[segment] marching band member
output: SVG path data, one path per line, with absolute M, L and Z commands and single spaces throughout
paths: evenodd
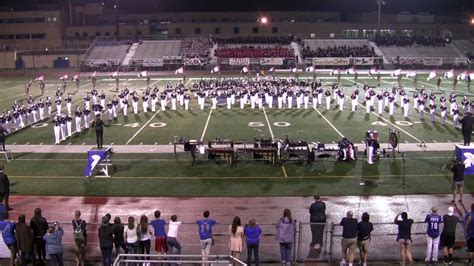
M 135 91 L 132 96 L 132 105 L 134 114 L 137 115 L 138 113 L 138 103 L 139 99 L 137 94 Z
M 94 117 L 98 115 L 101 115 L 102 113 L 103 107 L 99 104 L 94 104 L 92 107 L 92 109 L 94 113 Z
M 355 112 L 357 107 L 357 97 L 354 91 L 351 95 L 351 112 Z
M 293 90 L 292 92 L 291 90 L 287 92 L 287 105 L 288 109 L 291 109 L 292 108 L 293 100 Z
M 61 105 L 62 101 L 61 96 L 58 96 L 56 99 L 55 104 L 56 102 L 56 110 L 57 114 L 61 115 L 61 108 L 62 110 Z
M 271 91 L 270 90 L 268 97 L 268 102 L 267 100 L 268 108 L 271 109 L 273 108 L 273 101 L 274 93 Z
M 366 91 L 365 101 L 366 107 L 366 113 L 370 113 L 371 111 L 371 102 L 372 104 L 370 93 L 369 91 Z
M 231 93 L 229 90 L 226 94 L 226 98 L 227 108 L 229 111 L 231 108 L 231 101 L 232 101 L 231 97 Z
M 383 114 L 384 104 L 384 97 L 382 93 L 380 91 L 377 95 L 378 103 L 378 114 L 381 115 Z
M 161 111 L 165 111 L 166 109 L 166 102 L 167 104 L 166 97 L 167 97 L 165 93 L 166 92 L 163 92 L 160 97 L 161 101 L 160 104 L 161 102 L 160 106 L 161 104 Z
M 304 91 L 303 95 L 304 109 L 308 109 L 309 99 L 309 91 L 305 90 L 307 91 Z
M 102 89 L 100 96 L 99 94 L 100 104 L 103 107 L 101 108 L 105 108 L 106 106 L 105 102 L 106 100 L 106 96 L 103 90 Z
M 71 94 L 68 94 L 67 98 L 65 99 L 66 103 L 67 110 L 67 114 L 71 114 L 72 110 L 71 112 L 72 104 L 72 99 Z
M 112 100 L 112 106 L 113 104 L 112 109 L 113 119 L 116 120 L 117 118 L 117 110 L 119 106 L 119 99 L 118 101 L 115 95 L 114 96 Z
M 86 109 L 90 109 L 90 101 L 91 99 L 89 93 L 86 93 L 86 96 L 83 98 L 84 100 L 85 107 Z
M 127 117 L 128 107 L 128 101 L 126 97 L 124 97 L 124 99 L 122 101 L 122 108 L 123 114 L 126 118 Z
M 326 105 L 327 110 L 330 110 L 331 94 L 331 90 L 330 92 L 329 88 L 325 91 L 325 95 Z
M 282 109 L 283 103 L 283 93 L 281 92 L 280 91 L 277 95 L 277 104 L 279 109 Z
M 143 112 L 146 113 L 147 113 L 148 107 L 148 100 L 149 98 L 146 92 L 145 92 L 142 97 L 142 104 Z
M 430 119 L 433 124 L 435 121 L 435 114 L 436 110 L 436 106 L 434 103 L 429 105 L 430 109 Z
M 198 105 L 199 105 L 201 110 L 204 110 L 205 98 L 205 92 L 201 91 L 200 90 L 197 94 L 198 98 Z
M 408 95 L 405 95 L 403 98 L 403 102 L 404 114 L 404 118 L 406 119 L 408 118 L 409 108 L 409 103 L 410 101 Z
M 423 97 L 420 97 L 418 100 L 419 119 L 422 120 L 424 119 L 425 103 L 425 101 Z
M 391 94 L 388 99 L 389 101 L 389 115 L 392 116 L 394 115 L 395 102 L 395 98 L 393 94 Z
M 85 108 L 83 111 L 84 117 L 84 125 L 85 129 L 89 129 L 90 123 L 90 117 L 91 111 L 89 109 Z
M 156 112 L 156 108 L 157 100 L 158 100 L 157 93 L 156 89 L 153 89 L 150 95 L 151 101 L 151 108 L 152 112 Z
M 72 123 L 73 117 L 68 114 L 66 114 L 65 121 L 66 121 L 67 137 L 71 137 L 72 135 Z
M 452 110 L 453 114 L 453 123 L 455 128 L 457 128 L 458 127 L 459 119 L 458 120 L 459 116 L 459 111 L 456 104 L 455 106 L 454 104 L 453 108 L 455 109 Z
M 75 116 L 75 120 L 76 132 L 79 133 L 81 132 L 82 114 L 82 112 L 79 106 L 76 107 Z
M 190 97 L 188 93 L 187 92 L 184 96 L 184 107 L 187 112 L 189 109 L 189 105 Z
M 446 106 L 442 106 L 440 107 L 441 111 L 441 121 L 443 125 L 445 124 L 446 120 L 447 107 Z
M 111 100 L 109 100 L 107 104 L 108 114 L 109 122 L 113 120 L 114 116 L 113 118 L 113 110 L 114 106 Z
M 344 107 L 344 102 L 345 96 L 343 91 L 341 90 L 339 90 L 338 97 L 339 107 L 339 111 L 343 111 Z
M 66 119 L 64 115 L 62 115 L 61 117 L 60 115 L 60 120 L 61 124 L 60 128 L 61 138 L 62 141 L 66 140 L 67 128 L 67 123 Z
M 55 139 L 55 144 L 59 144 L 60 143 L 61 135 L 60 130 L 61 124 L 59 115 L 55 115 L 57 116 L 53 119 L 53 127 Z
M 44 109 L 45 105 L 42 98 L 41 100 L 40 98 L 38 106 L 39 110 L 39 119 L 42 120 L 44 119 Z
M 176 110 L 176 107 L 177 95 L 174 90 L 171 94 L 171 108 L 172 110 Z

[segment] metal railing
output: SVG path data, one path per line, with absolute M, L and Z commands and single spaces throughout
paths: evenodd
M 213 255 L 206 256 L 198 255 L 159 255 L 157 254 L 147 255 L 147 259 L 140 258 L 134 255 L 121 254 L 118 255 L 113 264 L 113 266 L 128 265 L 135 263 L 138 265 L 142 265 L 144 263 L 166 263 L 170 265 L 177 265 L 185 263 L 187 265 L 235 265 L 233 266 L 239 265 L 246 266 L 247 264 L 238 259 L 231 256 Z

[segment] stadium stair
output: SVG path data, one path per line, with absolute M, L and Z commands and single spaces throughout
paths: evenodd
M 293 50 L 295 54 L 295 57 L 297 57 L 300 64 L 304 63 L 304 60 L 300 45 L 296 42 L 291 42 L 291 47 Z
M 458 54 L 459 57 L 466 57 L 466 56 L 457 46 L 452 43 L 450 43 L 449 46 L 450 46 L 452 50 L 454 50 L 456 54 Z
M 381 55 L 383 57 L 383 61 L 385 66 L 389 66 L 392 65 L 391 59 L 390 61 L 381 50 L 375 43 L 376 42 L 369 41 L 370 46 L 373 47 L 374 50 L 376 54 Z
M 133 43 L 128 52 L 123 60 L 121 64 L 123 66 L 128 66 L 131 60 L 135 54 L 137 49 L 139 45 L 138 41 L 137 43 Z

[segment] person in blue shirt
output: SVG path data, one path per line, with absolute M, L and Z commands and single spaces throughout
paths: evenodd
M 154 213 L 155 220 L 152 221 L 151 224 L 153 227 L 155 234 L 156 239 L 155 240 L 155 249 L 158 254 L 166 254 L 167 252 L 167 244 L 165 227 L 166 223 L 164 219 L 160 219 L 161 213 L 158 209 Z
M 206 256 L 210 255 L 211 247 L 213 243 L 212 234 L 212 228 L 215 224 L 216 226 L 216 221 L 209 218 L 210 213 L 207 209 L 203 214 L 204 219 L 198 220 L 196 221 L 196 225 L 197 224 L 199 228 L 199 233 L 201 246 L 202 256 Z M 207 261 L 207 258 L 203 258 L 204 261 Z
M 0 220 L 0 231 L 2 231 L 2 237 L 4 242 L 9 249 L 11 253 L 10 260 L 10 265 L 15 265 L 16 257 L 17 253 L 15 231 L 15 223 L 11 221 L 5 220 L 1 219 L 3 220 Z M 5 219 L 8 219 L 8 213 L 6 213 Z
M 438 210 L 436 207 L 432 207 L 431 210 L 432 212 L 426 216 L 425 221 L 427 224 L 427 251 L 425 261 L 428 262 L 432 261 L 436 262 L 438 257 L 439 244 L 440 234 L 440 228 L 439 228 L 442 218 L 441 216 L 437 214 Z
M 49 226 L 47 233 L 43 237 L 46 243 L 46 249 L 47 253 L 50 257 L 51 262 L 51 266 L 64 266 L 63 255 L 63 250 L 62 239 L 64 232 L 61 226 L 56 221 L 53 225 Z
M 251 265 L 252 253 L 253 251 L 255 263 L 256 266 L 260 265 L 259 264 L 259 248 L 260 236 L 262 232 L 261 228 L 256 224 L 256 220 L 252 218 L 249 222 L 249 224 L 244 227 L 244 233 L 246 238 L 247 250 L 247 265 Z

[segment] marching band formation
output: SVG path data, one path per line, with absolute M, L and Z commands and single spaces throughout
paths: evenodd
M 36 101 L 30 94 L 27 98 L 27 105 L 20 105 L 15 101 L 11 110 L 3 112 L 0 116 L 0 125 L 10 132 L 23 128 L 53 115 L 54 135 L 56 144 L 69 137 L 75 132 L 81 132 L 82 128 L 89 129 L 94 116 L 107 114 L 109 121 L 115 120 L 121 112 L 124 117 L 128 115 L 130 110 L 135 115 L 141 112 L 156 112 L 158 107 L 161 111 L 184 109 L 189 111 L 192 98 L 197 100 L 198 109 L 204 110 L 207 102 L 212 109 L 216 109 L 218 105 L 228 109 L 238 108 L 242 109 L 251 108 L 305 109 L 322 107 L 327 109 L 336 108 L 340 111 L 346 111 L 345 101 L 350 101 L 350 112 L 356 112 L 362 106 L 366 113 L 374 112 L 379 115 L 383 115 L 386 110 L 391 117 L 398 111 L 407 119 L 411 109 L 416 110 L 421 121 L 428 115 L 431 122 L 435 122 L 437 115 L 444 125 L 450 114 L 453 124 L 457 128 L 459 115 L 474 109 L 474 101 L 470 101 L 466 96 L 458 103 L 458 98 L 454 89 L 448 96 L 442 95 L 440 97 L 424 88 L 414 90 L 410 97 L 407 89 L 395 84 L 391 89 L 382 90 L 369 86 L 366 82 L 361 89 L 356 85 L 349 95 L 335 83 L 331 85 L 326 85 L 320 80 L 312 81 L 299 81 L 295 79 L 280 79 L 271 77 L 264 79 L 258 77 L 245 79 L 202 80 L 193 84 L 190 88 L 186 88 L 182 82 L 174 86 L 170 83 L 161 89 L 156 86 L 147 88 L 143 91 L 129 90 L 126 86 L 116 94 L 108 98 L 104 91 L 98 91 L 95 86 L 83 98 L 83 103 L 78 105 L 73 109 L 73 94 L 65 94 L 66 86 L 61 86 L 56 90 L 53 109 L 53 101 L 50 97 L 42 98 Z M 44 81 L 40 80 L 41 84 L 40 89 L 44 91 Z M 27 94 L 31 82 L 27 86 Z M 62 111 L 64 103 L 66 108 Z M 76 78 L 76 84 L 80 83 Z

